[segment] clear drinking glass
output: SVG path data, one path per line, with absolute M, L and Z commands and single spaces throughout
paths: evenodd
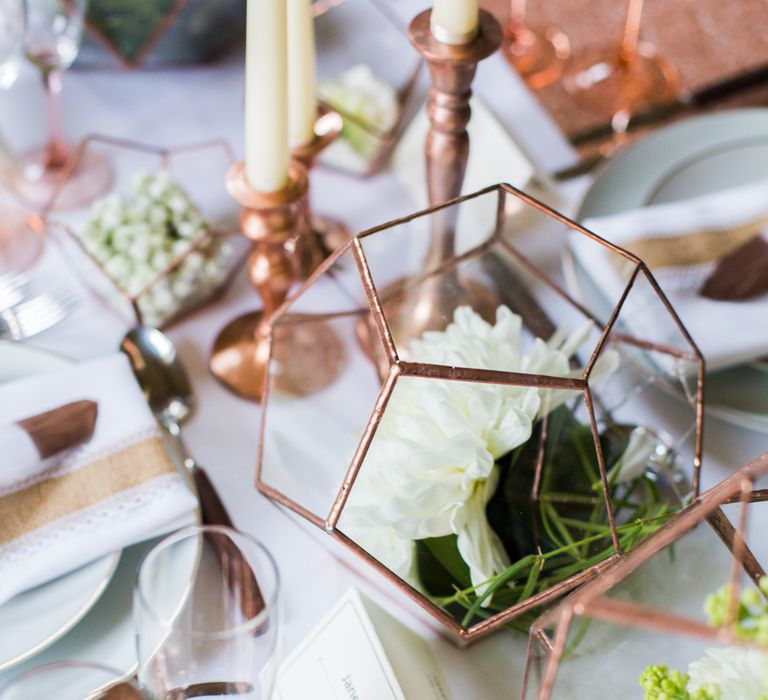
M 531 89 L 540 89 L 552 83 L 562 75 L 564 66 L 571 53 L 570 42 L 567 35 L 557 27 L 535 28 L 528 23 L 526 10 L 527 0 L 510 0 L 510 18 L 504 26 L 504 36 L 501 50 L 507 60 L 517 71 Z
M 69 68 L 78 54 L 83 30 L 87 0 L 25 0 L 26 12 L 26 24 L 24 36 L 24 48 L 27 59 L 40 70 L 46 92 L 49 134 L 47 145 L 23 157 L 21 164 L 21 176 L 16 181 L 16 191 L 34 206 L 42 206 L 50 199 L 53 189 L 63 174 L 69 160 L 70 148 L 64 137 L 60 101 L 62 72 Z M 75 208 L 87 205 L 104 192 L 110 183 L 111 165 L 105 158 L 100 157 L 78 162 L 77 170 L 68 177 L 67 192 L 57 198 L 57 208 Z
M 63 661 L 37 666 L 16 677 L 0 689 L 0 700 L 35 700 L 45 698 L 56 698 L 56 700 L 141 700 L 142 696 L 133 682 L 124 678 L 124 673 L 104 665 L 85 661 Z
M 24 29 L 24 8 L 22 0 L 0 0 L 0 89 L 6 89 L 14 83 L 18 75 L 21 43 Z
M 676 98 L 681 83 L 677 68 L 652 44 L 639 38 L 645 0 L 628 0 L 626 16 L 619 44 L 597 47 L 573 58 L 565 69 L 562 79 L 563 86 L 579 105 L 612 125 L 615 135 L 609 150 L 625 142 L 630 118 L 637 113 L 654 105 L 663 104 Z
M 134 591 L 134 615 L 137 634 L 138 678 L 147 700 L 180 700 L 193 697 L 237 697 L 243 700 L 262 700 L 270 697 L 277 663 L 280 619 L 279 576 L 273 557 L 258 541 L 233 529 L 219 526 L 192 526 L 167 537 L 148 553 L 140 567 Z
M 25 269 L 36 260 L 43 246 L 43 238 L 40 230 L 31 228 L 29 224 L 30 215 L 5 196 L 0 196 L 0 274 L 10 271 Z M 0 90 L 10 89 L 18 76 L 24 30 L 24 0 L 0 0 Z M 12 181 L 16 172 L 16 165 L 5 142 L 0 137 L 0 182 L 4 187 L 8 181 Z

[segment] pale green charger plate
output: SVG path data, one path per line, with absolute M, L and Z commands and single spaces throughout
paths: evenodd
M 598 173 L 577 214 L 577 220 L 615 214 L 646 205 L 676 201 L 768 178 L 768 109 L 757 108 L 722 112 L 690 118 L 659 130 L 609 161 Z M 768 432 L 768 362 L 756 361 L 750 364 L 708 374 L 705 391 L 707 413 L 743 427 Z M 565 274 L 572 292 L 586 299 L 599 293 L 567 249 L 564 253 Z

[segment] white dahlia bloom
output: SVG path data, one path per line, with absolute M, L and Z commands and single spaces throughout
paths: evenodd
M 414 583 L 413 540 L 456 534 L 459 552 L 469 568 L 472 583 L 482 594 L 485 582 L 511 565 L 505 549 L 486 519 L 486 505 L 497 488 L 499 476 L 498 459 L 529 440 L 536 420 L 581 392 L 492 384 L 400 377 L 349 498 L 340 525 L 353 538 L 391 569 Z M 495 326 L 488 323 L 467 306 L 456 309 L 453 321 L 444 331 L 429 331 L 410 345 L 409 359 L 417 362 L 564 377 L 581 376 L 582 370 L 572 370 L 569 359 L 587 338 L 593 325 L 589 321 L 567 337 L 560 331 L 547 342 L 536 337 L 529 349 L 523 347 L 522 319 L 505 306 L 498 307 Z M 615 370 L 617 354 L 605 351 L 594 367 L 593 379 Z M 397 538 L 408 546 L 398 546 L 392 538 Z
M 744 647 L 708 648 L 705 656 L 689 665 L 687 690 L 692 693 L 700 689 L 716 690 L 718 700 L 768 700 L 768 656 L 764 650 Z

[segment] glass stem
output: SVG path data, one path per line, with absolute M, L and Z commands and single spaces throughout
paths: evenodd
M 511 0 L 511 10 L 510 14 L 512 22 L 521 25 L 525 25 L 526 9 L 526 0 Z
M 622 60 L 627 61 L 631 61 L 636 54 L 639 41 L 639 36 L 644 0 L 629 0 L 629 1 L 620 51 Z
M 44 160 L 46 169 L 55 169 L 63 167 L 67 160 L 69 150 L 63 135 L 63 123 L 60 99 L 62 84 L 60 71 L 54 70 L 45 70 L 42 74 L 46 98 L 49 135 Z

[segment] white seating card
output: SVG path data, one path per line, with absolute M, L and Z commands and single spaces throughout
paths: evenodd
M 450 700 L 430 647 L 425 640 L 352 587 L 320 623 L 282 664 L 278 672 L 275 696 L 277 700 L 297 700 L 310 697 L 316 700 Z

